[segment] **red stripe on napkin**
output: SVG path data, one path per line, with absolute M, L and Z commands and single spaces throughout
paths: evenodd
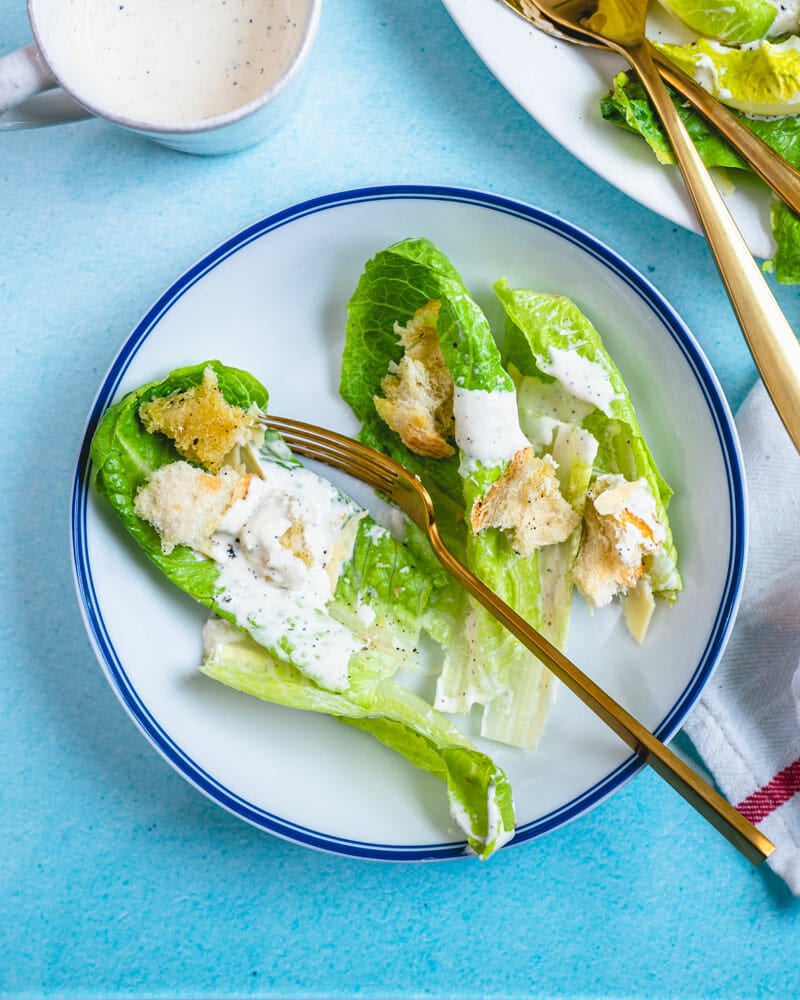
M 800 758 L 778 773 L 764 786 L 746 798 L 735 807 L 750 823 L 758 823 L 773 811 L 791 798 L 796 793 L 800 791 Z

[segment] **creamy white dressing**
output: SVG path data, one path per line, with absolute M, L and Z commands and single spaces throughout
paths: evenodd
M 693 75 L 696 82 L 702 87 L 722 100 L 730 100 L 733 96 L 732 91 L 728 88 L 721 86 L 720 77 L 720 69 L 714 62 L 712 57 L 705 53 L 700 53 L 696 60 Z M 708 40 L 709 46 L 721 52 L 725 51 L 722 45 Z M 740 45 L 740 49 L 753 48 L 752 43 Z
M 607 371 L 601 364 L 584 357 L 575 349 L 563 349 L 549 346 L 549 359 L 541 358 L 537 359 L 540 367 L 545 373 L 557 379 L 569 394 L 598 408 L 610 417 L 610 404 L 620 396 L 614 389 Z
M 155 125 L 186 124 L 221 115 L 247 104 L 271 87 L 289 64 L 306 26 L 306 4 L 285 0 L 74 0 L 71 19 L 80 66 L 77 70 L 92 101 L 122 116 Z
M 529 444 L 519 425 L 516 391 L 501 391 L 471 390 L 455 387 L 453 405 L 456 441 L 467 466 L 480 462 L 489 467 L 511 460 L 515 453 Z
M 537 454 L 551 451 L 556 434 L 561 427 L 566 426 L 563 422 L 548 416 L 544 416 L 525 410 L 520 410 L 519 415 L 520 426 L 526 438 Z
M 702 52 L 697 58 L 694 66 L 693 75 L 695 82 L 706 90 L 712 93 L 719 93 L 722 97 L 718 84 L 718 73 L 717 68 L 711 57 Z
M 770 4 L 776 8 L 776 17 L 769 29 L 769 36 L 776 36 L 786 33 L 797 33 L 800 26 L 800 0 L 767 0 Z
M 578 424 L 594 409 L 594 404 L 578 398 L 565 390 L 559 380 L 548 384 L 533 376 L 523 376 L 518 385 L 518 399 L 520 410 L 533 410 L 548 416 L 559 422 Z
M 497 792 L 496 783 L 493 778 L 489 783 L 487 790 L 487 829 L 485 838 L 478 837 L 472 826 L 468 812 L 460 801 L 452 794 L 448 794 L 449 809 L 451 817 L 456 825 L 470 838 L 480 842 L 487 847 L 493 844 L 493 850 L 498 850 L 513 838 L 515 830 L 506 828 L 497 801 Z
M 219 602 L 267 648 L 281 647 L 308 676 L 329 689 L 341 690 L 347 687 L 349 657 L 362 647 L 349 630 L 328 616 L 324 607 L 330 599 L 343 564 L 350 557 L 361 511 L 330 484 L 305 469 L 267 465 L 264 480 L 253 478 L 246 497 L 233 503 L 212 534 L 211 553 L 220 566 L 218 582 L 223 591 Z M 296 525 L 302 526 L 302 533 L 289 539 L 284 533 L 297 530 Z
M 368 628 L 373 625 L 377 617 L 375 610 L 370 605 L 364 604 L 360 604 L 356 610 L 356 615 L 361 624 L 366 628 Z
M 567 392 L 559 381 L 547 382 L 533 376 L 523 376 L 518 383 L 519 426 L 538 454 L 552 451 L 557 437 L 563 428 L 578 425 L 595 409 L 594 405 Z M 555 459 L 560 467 L 561 462 Z

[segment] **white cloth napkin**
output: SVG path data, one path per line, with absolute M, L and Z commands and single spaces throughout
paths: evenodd
M 750 534 L 747 569 L 739 613 L 724 657 L 683 727 L 726 798 L 777 845 L 767 864 L 783 878 L 795 895 L 800 895 L 800 456 L 782 426 L 760 381 L 747 397 L 737 417 L 747 482 Z

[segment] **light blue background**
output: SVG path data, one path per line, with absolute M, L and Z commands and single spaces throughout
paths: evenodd
M 766 869 L 754 870 L 652 773 L 643 773 L 601 807 L 559 832 L 503 853 L 484 865 L 469 861 L 403 866 L 340 859 L 274 839 L 231 817 L 187 785 L 138 734 L 105 681 L 82 627 L 71 576 L 67 528 L 71 477 L 88 407 L 119 345 L 152 301 L 185 268 L 228 235 L 269 213 L 314 195 L 365 185 L 402 182 L 443 183 L 486 189 L 533 203 L 584 227 L 630 260 L 676 306 L 707 353 L 735 407 L 756 378 L 705 243 L 616 192 L 558 146 L 494 81 L 437 0 L 327 0 L 298 115 L 284 131 L 256 149 L 226 159 L 198 159 L 171 152 L 97 122 L 0 135 L 0 353 L 3 486 L 0 494 L 2 762 L 0 776 L 0 990 L 3 996 L 278 997 L 741 997 L 798 995 L 798 903 Z M 29 38 L 23 0 L 0 7 L 0 49 L 23 45 Z M 798 291 L 778 290 L 792 324 L 798 321 Z

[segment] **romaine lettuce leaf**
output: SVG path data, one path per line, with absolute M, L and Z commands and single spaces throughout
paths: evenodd
M 240 689 L 290 707 L 325 712 L 365 730 L 446 782 L 452 811 L 479 857 L 487 857 L 513 835 L 514 821 L 510 789 L 503 773 L 440 713 L 389 678 L 402 666 L 416 666 L 422 631 L 445 643 L 458 632 L 464 594 L 443 570 L 414 526 L 409 524 L 406 545 L 362 511 L 358 521 L 352 552 L 340 575 L 327 608 L 319 614 L 320 629 L 345 628 L 356 648 L 348 663 L 347 684 L 340 690 L 325 687 L 294 655 L 286 621 L 286 636 L 266 635 L 257 620 L 231 613 L 216 561 L 181 545 L 164 554 L 157 530 L 136 514 L 134 499 L 153 471 L 181 457 L 167 437 L 146 431 L 137 413 L 143 402 L 202 384 L 207 368 L 212 367 L 225 400 L 244 409 L 266 410 L 269 395 L 256 378 L 214 361 L 182 369 L 130 393 L 106 412 L 94 434 L 91 451 L 94 487 L 105 496 L 147 556 L 174 584 L 215 612 L 203 671 Z M 266 470 L 270 461 L 288 469 L 300 465 L 277 435 L 270 434 L 260 453 Z
M 790 116 L 800 113 L 800 37 L 788 33 L 773 41 L 762 39 L 756 43 L 740 46 L 728 45 L 701 37 L 684 44 L 671 44 L 654 38 L 652 42 L 656 49 L 690 77 L 699 75 L 705 89 L 725 105 L 750 115 L 769 116 Z
M 638 133 L 644 137 L 662 163 L 674 163 L 674 157 L 663 129 L 640 82 L 633 74 L 622 72 L 615 76 L 611 92 L 601 97 L 600 106 L 603 118 L 611 123 Z M 728 167 L 750 171 L 749 166 L 683 99 L 670 90 L 673 101 L 705 165 L 709 167 Z M 776 152 L 794 166 L 800 168 L 800 115 L 770 118 L 755 118 L 731 109 L 742 122 Z
M 666 541 L 650 567 L 653 590 L 658 597 L 674 601 L 682 586 L 667 510 L 672 491 L 661 475 L 645 440 L 630 395 L 620 372 L 605 348 L 599 334 L 590 321 L 568 297 L 521 289 L 511 289 L 503 278 L 495 283 L 495 290 L 506 312 L 506 331 L 504 343 L 504 361 L 523 376 L 518 389 L 524 404 L 534 409 L 533 417 L 551 417 L 562 411 L 553 409 L 553 392 L 559 397 L 558 406 L 565 406 L 564 393 L 576 405 L 574 423 L 592 436 L 599 444 L 593 467 L 596 472 L 622 475 L 628 480 L 646 478 L 655 501 L 658 518 L 667 528 Z M 575 354 L 580 385 L 563 385 L 564 374 L 553 363 L 563 353 Z M 537 398 L 541 408 L 536 412 Z
M 773 258 L 765 265 L 768 270 L 774 270 L 777 281 L 783 284 L 800 284 L 800 219 L 783 202 L 774 201 L 771 207 L 770 217 L 772 229 L 776 242 L 776 251 Z
M 360 440 L 398 460 L 424 481 L 436 504 L 442 535 L 449 548 L 462 555 L 465 543 L 465 528 L 462 516 L 463 502 L 458 456 L 439 459 L 425 458 L 408 451 L 397 434 L 388 427 L 378 415 L 373 402 L 390 363 L 399 361 L 403 353 L 394 325 L 407 323 L 416 311 L 432 300 L 440 300 L 439 324 L 442 345 L 452 358 L 464 350 L 464 359 L 471 357 L 473 346 L 469 333 L 474 326 L 486 323 L 478 307 L 464 291 L 461 280 L 447 259 L 426 239 L 404 241 L 381 252 L 368 262 L 348 305 L 345 348 L 343 352 L 340 379 L 340 393 L 361 423 Z M 478 372 L 483 366 L 483 359 L 479 355 L 473 359 Z
M 674 164 L 675 160 L 669 141 L 644 89 L 638 79 L 630 73 L 621 72 L 614 77 L 612 90 L 600 99 L 601 115 L 607 122 L 643 136 L 661 164 Z M 737 169 L 748 169 L 745 162 L 698 113 L 693 110 L 685 101 L 667 86 L 678 113 L 701 157 L 707 167 L 725 167 Z
M 149 558 L 172 582 L 197 600 L 224 616 L 227 612 L 215 602 L 219 569 L 211 559 L 200 557 L 189 548 L 178 546 L 168 555 L 163 554 L 159 536 L 151 525 L 137 516 L 134 510 L 134 499 L 137 492 L 156 468 L 181 458 L 173 445 L 166 437 L 146 432 L 138 416 L 139 407 L 146 401 L 201 385 L 206 367 L 211 367 L 217 376 L 219 387 L 228 402 L 247 411 L 252 405 L 265 411 L 268 403 L 268 392 L 258 381 L 246 372 L 222 365 L 218 360 L 175 370 L 162 380 L 155 381 L 129 393 L 105 412 L 93 436 L 91 450 L 93 484 L 98 493 L 106 497 L 119 516 L 124 526 Z
M 238 690 L 279 705 L 327 714 L 350 726 L 365 731 L 416 766 L 446 782 L 451 815 L 466 836 L 470 847 L 483 861 L 510 839 L 514 830 L 514 812 L 511 789 L 503 771 L 468 740 L 460 730 L 418 696 L 391 679 L 383 679 L 369 689 L 356 688 L 345 694 L 322 689 L 290 664 L 279 661 L 252 640 L 222 620 L 212 619 L 204 627 L 204 659 L 200 670 L 208 676 Z
M 777 6 L 765 0 L 660 0 L 663 6 L 687 26 L 701 35 L 734 45 L 755 41 L 765 37 L 776 18 Z
M 440 302 L 437 324 L 438 341 L 456 391 L 514 394 L 514 384 L 501 362 L 500 353 L 487 319 L 446 255 L 428 239 L 407 239 L 376 254 L 366 265 L 348 307 L 347 332 L 339 391 L 361 422 L 360 439 L 393 457 L 419 476 L 434 498 L 441 532 L 447 546 L 498 595 L 540 629 L 547 628 L 541 614 L 541 584 L 537 553 L 524 559 L 514 552 L 506 532 L 490 527 L 475 535 L 469 527 L 469 511 L 506 469 L 507 460 L 486 463 L 473 461 L 463 449 L 449 459 L 424 458 L 407 449 L 398 435 L 380 417 L 373 402 L 391 365 L 399 363 L 403 353 L 395 327 L 406 325 L 417 311 L 432 300 Z M 436 706 L 448 712 L 468 712 L 473 704 L 489 705 L 496 699 L 505 706 L 501 713 L 484 712 L 484 736 L 527 747 L 536 743 L 549 700 L 550 678 L 540 663 L 483 608 L 469 600 L 465 630 L 450 647 L 438 682 Z
M 241 611 L 229 605 L 229 596 L 220 580 L 222 567 L 214 560 L 183 545 L 176 546 L 168 553 L 163 552 L 158 532 L 135 512 L 135 499 L 139 490 L 157 468 L 178 461 L 181 457 L 171 441 L 162 435 L 148 433 L 138 415 L 143 402 L 201 385 L 207 367 L 214 370 L 219 388 L 227 402 L 246 410 L 253 406 L 263 410 L 268 402 L 268 394 L 261 384 L 248 374 L 213 361 L 172 372 L 164 379 L 131 392 L 106 412 L 93 438 L 91 451 L 95 489 L 109 500 L 127 529 L 149 558 L 175 585 L 222 617 L 247 630 L 278 657 L 292 657 L 297 665 L 316 673 L 317 666 L 324 668 L 324 657 L 318 654 L 319 665 L 308 658 L 300 660 L 296 640 L 312 629 L 315 635 L 325 636 L 326 649 L 341 648 L 340 684 L 347 683 L 348 666 L 346 648 L 356 649 L 356 642 L 349 632 L 322 609 L 312 608 L 306 621 L 287 620 L 284 633 L 278 636 L 252 615 L 249 609 Z M 367 661 L 377 659 L 370 650 L 352 655 L 353 672 L 371 669 Z M 313 649 L 313 644 L 305 643 L 305 649 Z

